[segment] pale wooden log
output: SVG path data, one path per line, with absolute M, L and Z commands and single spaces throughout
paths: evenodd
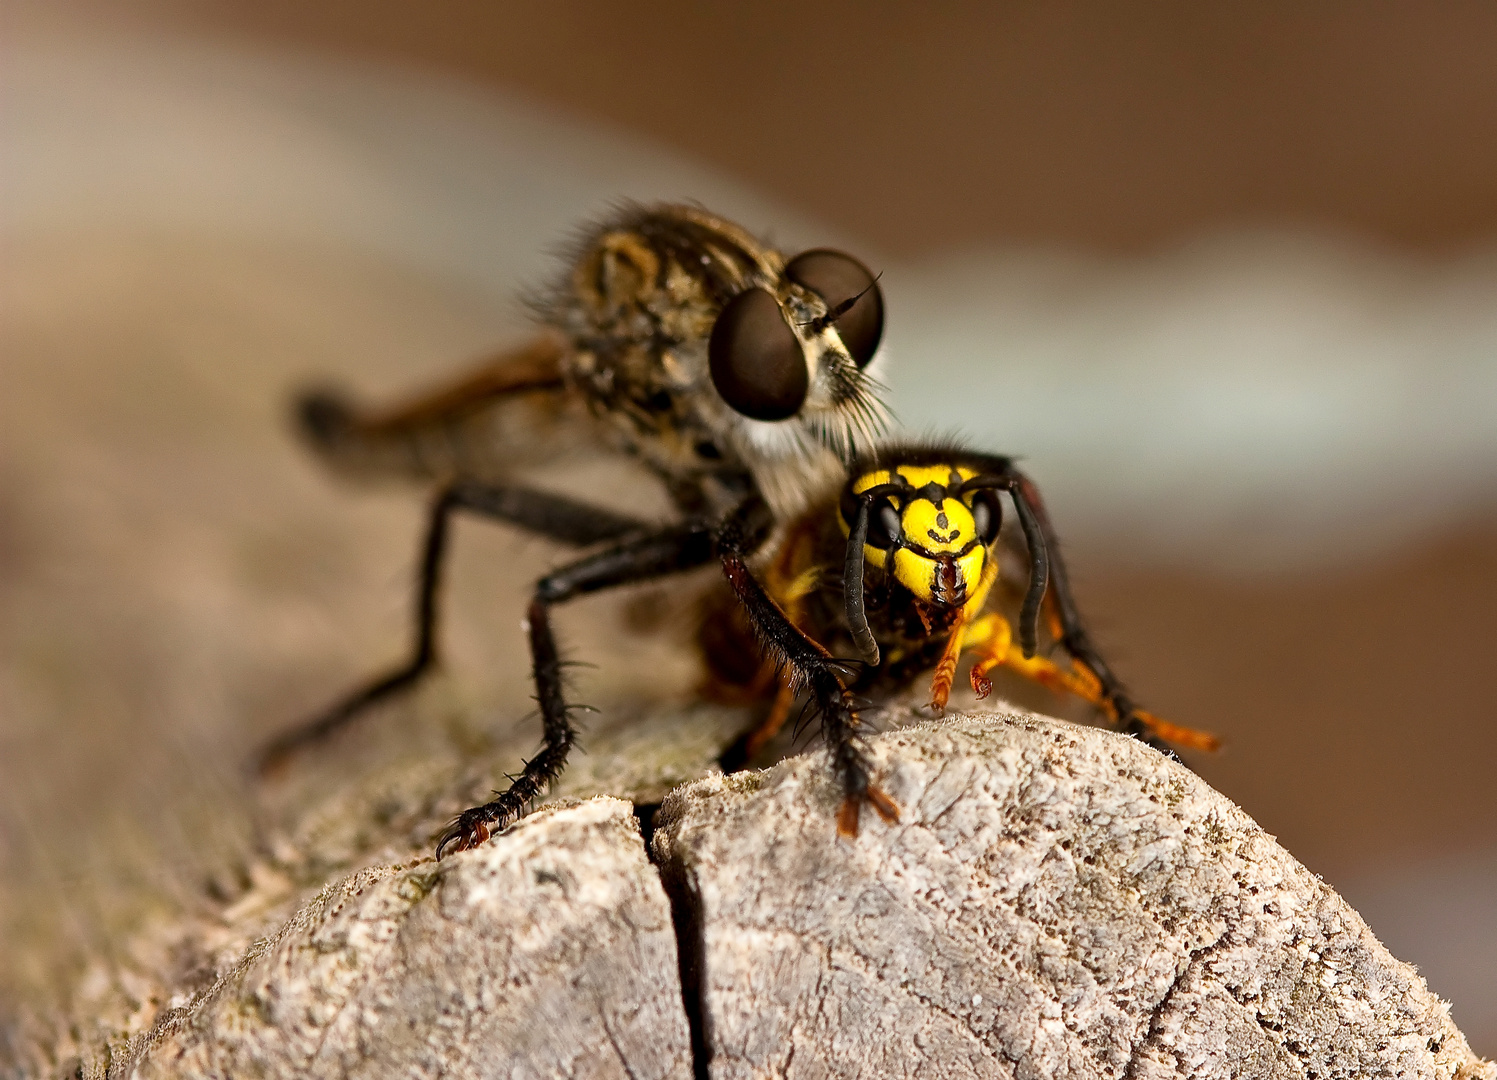
M 1440 1002 L 1413 969 L 1392 958 L 1348 905 L 1237 808 L 1186 769 L 1127 737 L 1038 718 L 974 717 L 897 732 L 874 740 L 883 785 L 903 809 L 900 823 L 889 827 L 869 813 L 856 840 L 837 839 L 833 822 L 840 796 L 820 756 L 793 760 L 768 773 L 707 778 L 675 792 L 661 810 L 656 853 L 692 911 L 703 1023 L 715 1080 L 754 1077 L 1494 1077 L 1497 1069 L 1476 1060 Z
M 545 807 L 475 852 L 361 870 L 326 888 L 201 992 L 113 1057 L 111 1076 L 477 1076 L 948 1077 L 1428 1077 L 1497 1080 L 1497 1068 L 1478 1060 L 1415 970 L 1389 956 L 1355 912 L 1236 807 L 1187 770 L 1126 737 L 1022 714 L 985 714 L 907 728 L 871 739 L 881 783 L 903 809 L 895 826 L 867 814 L 857 839 L 836 836 L 837 790 L 821 753 L 790 760 L 768 771 L 706 777 L 673 791 L 658 814 L 651 867 L 628 803 L 606 797 Z

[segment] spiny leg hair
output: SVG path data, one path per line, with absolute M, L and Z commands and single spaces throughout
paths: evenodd
M 520 775 L 495 800 L 462 812 L 438 841 L 436 856 L 477 846 L 516 820 L 561 772 L 577 737 L 564 692 L 561 661 L 550 622 L 550 607 L 578 596 L 694 568 L 712 560 L 712 530 L 703 524 L 688 524 L 634 537 L 564 567 L 539 580 L 527 613 L 536 697 L 542 717 L 544 743 L 540 752 L 526 763 Z
M 847 666 L 797 628 L 749 570 L 745 559 L 760 545 L 769 528 L 768 512 L 760 500 L 747 500 L 726 520 L 717 537 L 718 556 L 727 579 L 767 653 L 789 671 L 794 685 L 809 689 L 836 772 L 842 782 L 845 798 L 838 816 L 839 834 L 856 836 L 861 805 L 869 802 L 885 821 L 897 821 L 899 810 L 891 798 L 871 782 L 867 748 L 860 734 L 861 722 L 852 698 L 838 673 Z

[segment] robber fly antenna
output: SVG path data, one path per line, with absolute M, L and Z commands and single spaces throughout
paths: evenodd
M 869 292 L 875 289 L 883 272 L 879 272 L 869 284 L 853 296 L 839 303 L 817 318 L 801 324 L 813 334 L 819 333 L 827 327 L 833 324 Z

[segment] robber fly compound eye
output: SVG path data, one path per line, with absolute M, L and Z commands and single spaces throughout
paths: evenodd
M 875 278 L 862 263 L 841 252 L 829 249 L 814 249 L 798 255 L 785 266 L 784 276 L 820 296 L 827 306 L 826 323 L 834 326 L 850 356 L 859 368 L 866 367 L 876 352 L 882 335 L 884 318 L 882 295 Z
M 781 421 L 797 414 L 806 398 L 809 386 L 809 374 L 802 345 L 787 322 L 777 299 L 763 288 L 750 288 L 732 299 L 717 318 L 708 344 L 709 368 L 714 386 L 727 404 L 742 415 L 761 421 Z

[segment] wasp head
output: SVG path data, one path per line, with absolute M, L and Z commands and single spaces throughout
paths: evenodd
M 868 501 L 866 535 L 861 554 L 862 563 L 883 569 L 922 603 L 941 608 L 962 606 L 974 596 L 987 566 L 989 546 L 996 537 L 1001 520 L 1001 506 L 992 488 L 963 489 L 976 474 L 971 468 L 943 464 L 874 469 L 855 476 L 846 487 L 841 501 L 843 529 L 852 532 L 861 503 Z

